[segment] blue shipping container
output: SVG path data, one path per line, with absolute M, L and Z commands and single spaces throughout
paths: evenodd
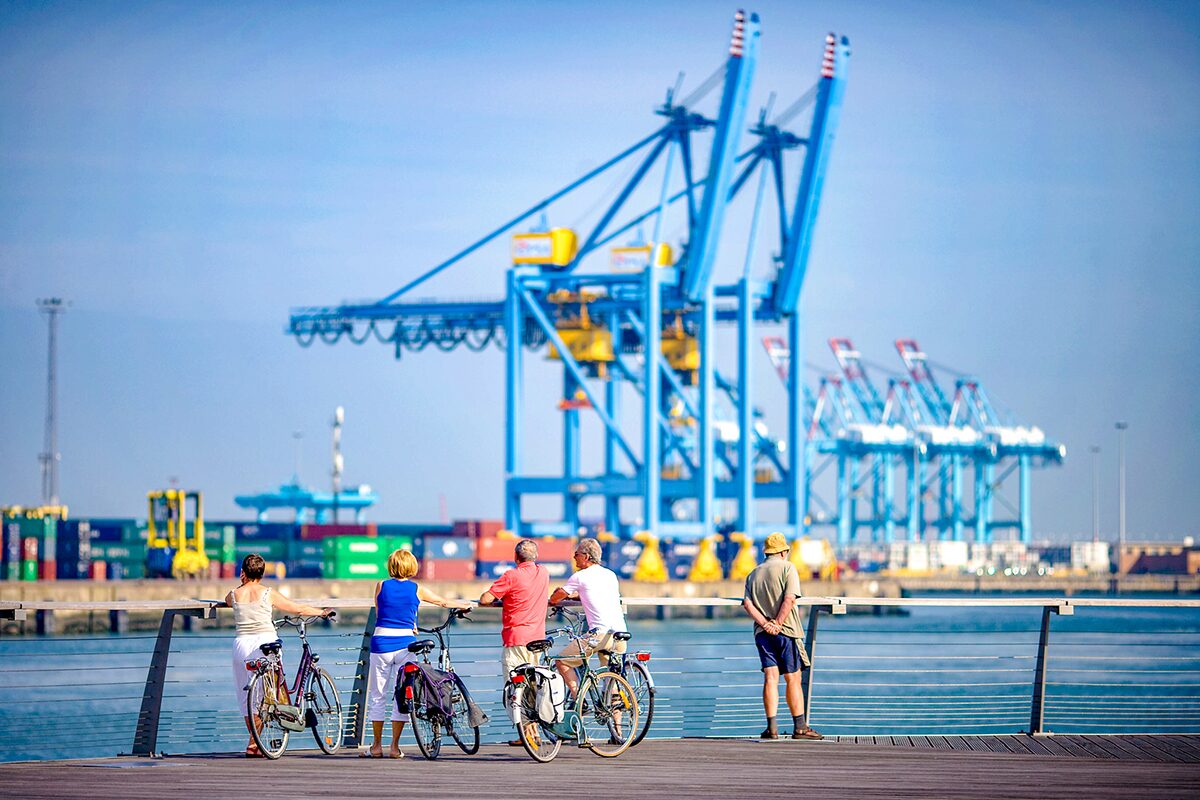
M 432 536 L 427 534 L 421 538 L 423 553 L 418 557 L 424 559 L 462 559 L 469 560 L 476 558 L 475 539 L 468 537 L 460 537 L 436 535 Z
M 476 576 L 482 579 L 496 579 L 506 572 L 516 567 L 515 563 L 510 561 L 498 561 L 496 562 L 477 562 L 476 569 Z M 544 567 L 552 581 L 563 581 L 573 573 L 573 566 L 570 562 L 538 561 L 539 565 Z
M 86 521 L 73 520 L 60 523 L 56 546 L 57 578 L 65 580 L 87 579 L 92 557 L 91 525 Z
M 291 523 L 239 523 L 235 525 L 236 538 L 239 543 L 244 540 L 289 540 L 298 537 L 298 526 Z

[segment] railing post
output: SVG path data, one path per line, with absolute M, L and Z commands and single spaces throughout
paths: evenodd
M 359 748 L 365 740 L 367 679 L 370 666 L 371 640 L 376 624 L 376 610 L 373 606 L 369 612 L 362 638 L 358 656 L 354 684 L 351 692 L 353 713 L 351 730 L 344 743 L 346 747 Z
M 1029 734 L 1034 736 L 1048 735 L 1044 728 L 1044 718 L 1048 649 L 1050 633 L 1050 620 L 1052 614 L 1073 615 L 1074 607 L 1067 603 L 1043 607 L 1033 686 Z
M 802 690 L 804 698 L 806 720 L 811 712 L 812 694 L 811 690 L 815 653 L 815 647 L 819 615 L 823 610 L 832 614 L 834 610 L 832 606 L 814 606 L 810 608 L 804 647 L 810 666 L 802 671 Z
M 175 616 L 215 618 L 215 607 L 206 608 L 168 609 L 164 611 L 147 675 L 141 706 L 136 723 L 131 755 L 148 757 L 156 755 L 157 739 L 171 641 Z

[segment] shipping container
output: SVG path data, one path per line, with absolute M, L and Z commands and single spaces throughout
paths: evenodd
M 514 550 L 520 539 L 503 537 L 478 537 L 475 542 L 476 548 L 475 552 L 478 560 L 491 562 L 515 560 Z M 574 539 L 548 538 L 533 539 L 538 546 L 538 561 L 570 561 L 577 543 Z
M 350 536 L 359 537 L 374 537 L 378 535 L 377 526 L 373 523 L 363 525 L 351 524 L 306 524 L 301 526 L 299 538 L 306 540 L 318 540 L 330 537 Z
M 454 521 L 451 533 L 454 536 L 480 538 L 497 536 L 504 527 L 503 522 L 496 520 L 470 520 L 466 521 Z
M 38 561 L 25 559 L 21 563 L 21 572 L 20 579 L 23 581 L 36 581 L 38 573 Z
M 109 580 L 126 580 L 143 579 L 146 575 L 146 571 L 144 562 L 107 562 L 107 575 Z
M 147 547 L 143 543 L 98 542 L 94 539 L 91 544 L 92 558 L 108 561 L 135 561 L 145 563 Z
M 687 580 L 699 551 L 699 542 L 661 542 L 660 546 L 669 579 L 680 580 Z
M 108 565 L 103 561 L 98 561 L 94 560 L 89 563 L 88 578 L 93 581 L 103 581 L 107 579 L 108 573 Z
M 7 580 L 16 580 L 20 579 L 21 563 L 21 546 L 20 525 L 14 520 L 5 517 L 2 522 L 3 526 L 0 530 L 0 537 L 2 537 L 3 553 L 2 560 L 3 572 L 0 576 Z
M 335 562 L 325 562 L 322 571 L 322 576 L 326 579 L 367 579 L 382 580 L 388 577 L 386 563 L 374 561 L 360 561 L 350 560 Z
M 234 525 L 236 542 L 240 544 L 246 540 L 261 541 L 265 540 L 278 541 L 286 541 L 296 537 L 295 525 L 288 523 L 256 523 L 238 523 Z
M 406 536 L 411 537 L 415 540 L 427 534 L 432 535 L 452 535 L 454 525 L 446 524 L 412 523 L 386 524 L 379 523 L 377 527 L 377 536 Z
M 137 541 L 145 538 L 139 536 L 139 526 L 135 519 L 93 518 L 87 520 L 93 541 L 110 542 L 124 542 Z
M 422 562 L 418 578 L 422 580 L 455 581 L 475 581 L 476 563 L 474 559 L 454 559 L 444 558 L 442 559 L 429 559 Z
M 436 535 L 437 536 L 426 535 L 423 539 L 423 556 L 425 560 L 440 560 L 445 559 L 474 561 L 476 557 L 476 542 L 474 538 Z
M 642 543 L 630 540 L 607 542 L 602 545 L 604 556 L 604 565 L 616 573 L 620 578 L 627 579 L 632 578 L 635 571 L 637 562 L 640 557 L 643 547 Z
M 295 539 L 288 542 L 287 549 L 288 561 L 314 560 L 318 562 L 324 558 L 324 541 Z
M 235 550 L 235 560 L 238 564 L 247 556 L 251 554 L 257 554 L 267 561 L 283 561 L 287 559 L 288 544 L 287 540 L 261 539 L 247 541 L 238 541 Z
M 323 577 L 323 561 L 319 560 L 289 560 L 287 563 L 287 576 L 293 578 L 319 578 Z
M 65 580 L 87 579 L 90 574 L 90 565 L 92 558 L 92 545 L 90 524 L 86 521 L 73 520 L 61 523 L 57 540 L 56 561 L 58 565 L 57 578 Z

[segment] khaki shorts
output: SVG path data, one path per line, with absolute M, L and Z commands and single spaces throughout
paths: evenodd
M 627 642 L 615 640 L 612 632 L 608 632 L 598 637 L 593 634 L 586 642 L 586 646 L 581 651 L 580 640 L 572 640 L 558 657 L 557 662 L 572 667 L 582 666 L 583 658 L 571 658 L 581 655 L 588 657 L 598 654 L 601 665 L 607 665 L 608 653 L 623 654 L 627 651 Z
M 535 664 L 539 663 L 537 655 L 528 650 L 526 646 L 505 646 L 502 650 L 502 655 L 501 662 L 503 670 L 503 675 L 506 680 L 512 671 L 521 665 L 526 663 Z

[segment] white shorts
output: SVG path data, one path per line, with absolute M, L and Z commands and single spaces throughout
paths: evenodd
M 276 633 L 238 635 L 234 641 L 232 653 L 232 672 L 236 706 L 242 716 L 248 716 L 247 696 L 246 691 L 252 673 L 246 667 L 247 662 L 256 660 L 263 655 L 259 648 L 263 644 L 273 642 L 279 639 Z
M 372 722 L 381 722 L 385 720 L 389 698 L 394 697 L 394 690 L 399 671 L 405 664 L 416 661 L 416 655 L 405 649 L 386 653 L 370 653 L 368 678 L 367 719 Z M 392 722 L 406 722 L 410 720 L 410 715 L 400 713 L 398 706 L 393 701 L 392 708 Z

